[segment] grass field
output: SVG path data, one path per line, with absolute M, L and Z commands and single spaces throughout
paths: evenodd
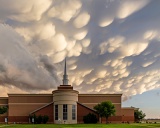
M 0 128 L 4 128 L 2 127 L 7 128 L 5 127 L 10 128 L 160 128 L 160 124 L 75 124 L 69 125 L 61 124 L 55 125 L 57 124 L 11 124 L 9 125 L 0 125 Z

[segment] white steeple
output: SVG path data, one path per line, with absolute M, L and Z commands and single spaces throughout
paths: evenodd
M 66 57 L 65 59 L 65 63 L 64 70 L 63 81 L 63 85 L 68 85 L 68 78 L 66 65 Z

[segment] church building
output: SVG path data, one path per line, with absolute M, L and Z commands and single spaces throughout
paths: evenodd
M 122 94 L 81 94 L 76 90 L 74 90 L 72 86 L 68 84 L 68 78 L 66 66 L 66 59 L 65 62 L 63 80 L 63 84 L 57 87 L 57 90 L 52 91 L 52 93 L 48 94 L 8 94 L 8 97 L 0 97 L 0 106 L 6 106 L 8 107 L 8 111 L 0 116 L 0 123 L 5 123 L 5 119 L 7 119 L 8 123 L 31 123 L 30 116 L 31 115 L 35 114 L 37 116 L 42 115 L 46 115 L 50 118 L 49 119 L 48 123 L 60 124 L 72 124 L 83 123 L 83 117 L 90 113 L 91 113 L 95 114 L 99 119 L 99 116 L 93 108 L 96 105 L 104 101 L 111 101 L 113 105 L 114 104 L 116 111 L 115 116 L 111 116 L 108 121 L 112 123 L 133 122 L 134 122 L 134 109 L 133 107 L 123 108 L 121 106 L 122 103 L 121 98 Z M 102 118 L 102 123 L 106 122 L 105 118 Z

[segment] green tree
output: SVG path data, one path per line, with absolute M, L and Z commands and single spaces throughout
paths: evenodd
M 105 102 L 101 102 L 101 103 L 96 105 L 95 107 L 94 105 L 94 109 L 99 113 L 99 115 L 101 118 L 104 117 L 106 118 L 106 123 L 108 123 L 108 118 L 113 115 L 115 115 L 116 109 L 115 111 L 115 106 L 113 105 L 111 101 L 103 101 Z
M 145 119 L 143 118 L 147 115 L 141 111 L 143 110 L 135 110 L 134 115 L 135 121 L 138 122 L 142 120 L 143 119 Z
M 1 107 L 0 108 L 0 114 L 3 114 L 7 112 L 8 110 L 9 109 L 5 106 Z

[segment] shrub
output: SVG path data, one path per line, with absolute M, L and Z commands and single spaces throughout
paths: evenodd
M 48 122 L 49 118 L 47 115 L 44 115 L 42 119 L 42 122 L 45 124 Z
M 44 123 L 45 124 L 48 122 L 49 118 L 47 115 L 41 116 L 42 115 L 36 116 L 35 114 L 33 115 L 29 115 L 29 116 L 31 123 L 38 124 Z M 32 122 L 32 120 L 34 117 L 34 122 Z
M 42 123 L 42 117 L 43 116 L 39 115 L 36 120 L 37 123 L 40 124 Z
M 89 113 L 89 114 L 83 117 L 84 124 L 85 123 L 97 123 L 98 121 L 98 120 L 95 114 L 91 113 Z

